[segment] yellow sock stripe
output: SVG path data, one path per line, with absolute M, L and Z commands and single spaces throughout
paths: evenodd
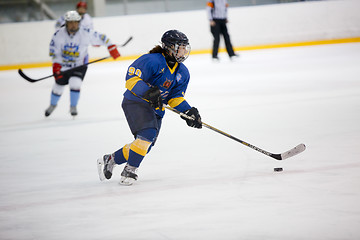
M 127 160 L 125 161 L 128 161 L 130 148 L 130 144 L 126 144 L 123 148 L 122 150 L 124 158 Z
M 139 139 L 136 139 L 136 140 L 132 142 L 130 146 L 130 150 L 131 150 L 138 154 L 142 156 L 145 156 L 147 153 L 149 146 L 150 148 L 151 142 Z

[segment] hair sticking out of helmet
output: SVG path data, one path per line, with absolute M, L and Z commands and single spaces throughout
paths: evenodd
M 78 8 L 82 7 L 86 9 L 87 9 L 87 3 L 84 1 L 79 1 L 76 6 L 76 8 Z
M 77 11 L 70 11 L 66 12 L 64 17 L 66 22 L 72 21 L 76 21 L 77 22 L 81 20 L 81 17 Z
M 191 49 L 187 36 L 183 33 L 177 30 L 170 30 L 166 32 L 162 36 L 161 40 L 162 44 L 162 48 L 166 50 L 170 56 L 174 57 L 177 62 L 180 63 L 186 60 L 190 53 Z

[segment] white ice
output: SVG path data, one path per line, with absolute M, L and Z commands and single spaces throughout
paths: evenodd
M 79 115 L 73 120 L 69 113 L 68 87 L 57 108 L 49 118 L 44 118 L 44 110 L 48 106 L 53 78 L 30 84 L 21 78 L 15 70 L 0 72 L 0 239 L 103 239 L 189 239 L 306 240 L 360 239 L 360 43 L 353 43 L 239 52 L 241 58 L 231 63 L 223 52 L 220 63 L 211 63 L 209 55 L 192 55 L 185 63 L 192 74 L 186 97 L 190 104 L 198 108 L 204 122 L 267 151 L 277 153 L 286 151 L 300 143 L 307 144 L 305 152 L 283 161 L 278 161 L 206 128 L 200 130 L 191 128 L 173 112 L 166 113 L 158 142 L 143 162 L 138 172 L 139 179 L 131 188 L 118 185 L 123 166 L 117 166 L 111 181 L 100 182 L 96 171 L 96 159 L 104 154 L 113 152 L 132 140 L 121 106 L 125 73 L 130 60 L 90 65 L 84 82 L 78 107 Z M 38 78 L 51 74 L 51 68 L 23 69 L 28 76 Z M 277 173 L 272 170 L 276 167 L 283 167 L 284 171 Z

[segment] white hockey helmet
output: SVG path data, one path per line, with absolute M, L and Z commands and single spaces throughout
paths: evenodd
M 80 21 L 81 19 L 81 17 L 77 11 L 72 11 L 74 10 L 66 12 L 64 17 L 66 22 L 71 21 Z

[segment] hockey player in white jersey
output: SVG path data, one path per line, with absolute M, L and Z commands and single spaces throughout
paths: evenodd
M 82 17 L 75 11 L 68 11 L 65 15 L 66 24 L 55 32 L 50 43 L 50 55 L 53 59 L 53 70 L 55 81 L 51 93 L 50 105 L 45 112 L 45 116 L 48 117 L 54 110 L 64 90 L 65 85 L 69 85 L 70 91 L 70 112 L 72 116 L 77 116 L 77 106 L 80 95 L 80 89 L 87 70 L 87 66 L 82 67 L 73 71 L 63 73 L 63 71 L 77 67 L 88 63 L 88 45 L 106 45 L 110 54 L 116 60 L 120 55 L 115 45 L 111 43 L 110 39 L 105 35 L 87 28 L 79 28 L 79 23 Z
M 93 29 L 93 22 L 91 17 L 87 12 L 87 3 L 84 1 L 79 1 L 76 6 L 76 11 L 78 12 L 81 17 L 80 23 L 80 27 Z M 55 28 L 58 29 L 63 26 L 65 25 L 65 16 L 63 15 L 56 21 Z

